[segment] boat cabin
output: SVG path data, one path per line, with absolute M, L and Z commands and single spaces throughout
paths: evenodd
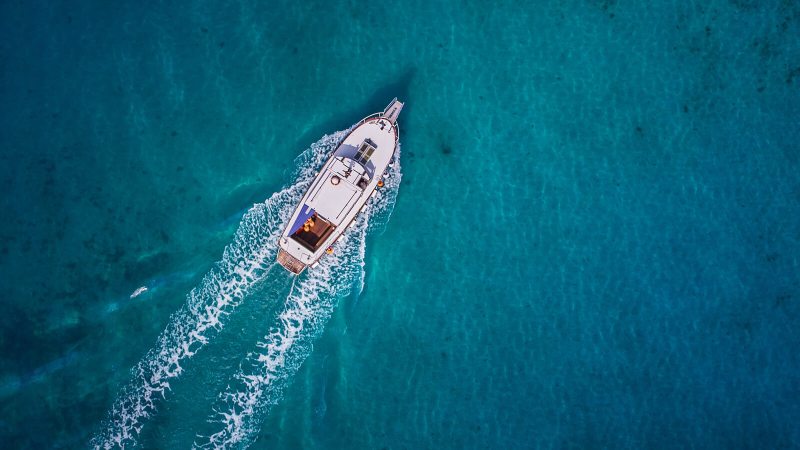
M 335 229 L 336 227 L 327 220 L 318 214 L 314 209 L 305 204 L 303 209 L 293 225 L 290 235 L 293 239 L 302 245 L 307 249 L 313 252 L 317 251 L 322 244 Z

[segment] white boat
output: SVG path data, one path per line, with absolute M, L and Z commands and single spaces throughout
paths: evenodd
M 298 275 L 308 266 L 313 266 L 324 254 L 333 252 L 333 245 L 352 223 L 377 188 L 383 185 L 382 178 L 395 153 L 399 138 L 399 129 L 396 121 L 404 105 L 395 98 L 382 113 L 376 113 L 361 120 L 342 141 L 311 184 L 293 214 L 280 238 L 277 261 L 290 272 Z

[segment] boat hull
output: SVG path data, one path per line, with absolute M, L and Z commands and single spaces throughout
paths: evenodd
M 279 240 L 278 262 L 291 273 L 300 274 L 306 267 L 314 265 L 324 255 L 333 251 L 333 245 L 351 225 L 379 186 L 388 166 L 394 157 L 399 140 L 399 132 L 396 119 L 403 105 L 395 99 L 382 113 L 372 115 L 362 120 L 339 144 L 313 181 L 296 208 Z

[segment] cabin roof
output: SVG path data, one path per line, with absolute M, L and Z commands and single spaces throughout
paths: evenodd
M 307 203 L 320 215 L 332 223 L 338 226 L 357 201 L 362 191 L 357 185 L 358 181 L 365 176 L 365 170 L 361 165 L 352 160 L 341 158 L 336 158 L 326 172 L 325 176 L 312 193 Z M 338 182 L 333 181 L 338 178 Z

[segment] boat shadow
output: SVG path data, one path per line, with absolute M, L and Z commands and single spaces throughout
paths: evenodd
M 372 113 L 381 111 L 396 97 L 405 103 L 409 98 L 409 87 L 417 71 L 416 67 L 410 66 L 403 70 L 395 80 L 376 89 L 368 99 L 348 111 L 333 111 L 329 119 L 311 128 L 301 136 L 291 148 L 298 149 L 305 149 L 312 143 L 318 141 L 322 136 L 347 128 Z M 269 192 L 269 188 L 261 183 L 247 187 L 247 192 L 244 203 L 236 197 L 235 205 L 256 203 L 262 201 L 264 192 Z M 404 114 L 408 114 L 409 110 L 414 108 L 407 103 L 404 107 Z M 407 133 L 408 127 L 404 121 L 402 122 L 402 131 Z M 289 174 L 293 168 L 287 168 L 285 174 Z
M 407 67 L 396 80 L 377 89 L 367 100 L 348 111 L 339 111 L 331 115 L 331 119 L 323 122 L 304 133 L 296 144 L 294 148 L 302 148 L 317 140 L 322 136 L 352 125 L 372 113 L 382 111 L 395 97 L 404 102 L 409 101 L 409 86 L 416 73 L 416 67 Z M 409 108 L 407 102 L 403 112 L 408 113 Z M 407 129 L 404 122 L 403 131 Z

